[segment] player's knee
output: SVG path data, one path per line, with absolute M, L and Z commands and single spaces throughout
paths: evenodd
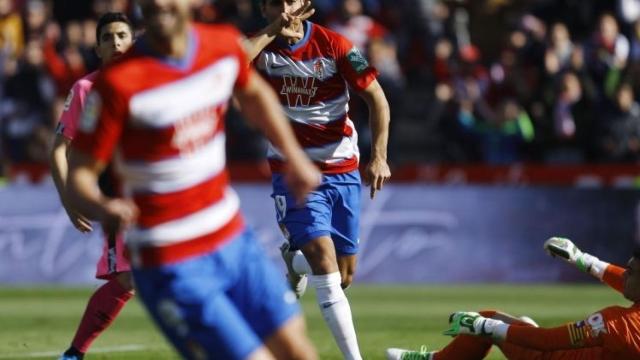
M 318 275 L 332 273 L 338 271 L 338 265 L 334 248 L 334 245 L 330 237 L 321 237 L 314 240 L 303 246 L 302 250 L 314 274 Z
M 318 275 L 332 273 L 338 271 L 338 266 L 334 257 L 329 254 L 323 253 L 318 253 L 311 256 L 305 255 L 314 274 Z
M 346 290 L 352 283 L 353 279 L 353 273 L 346 272 L 342 272 L 341 275 L 341 285 L 342 289 Z
M 492 318 L 496 315 L 497 311 L 495 310 L 482 310 L 478 312 L 480 315 L 486 318 Z
M 117 275 L 116 278 L 121 287 L 127 291 L 134 292 L 134 287 L 133 278 L 131 274 L 131 272 L 122 272 Z

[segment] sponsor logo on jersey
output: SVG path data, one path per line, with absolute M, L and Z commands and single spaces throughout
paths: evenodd
M 283 85 L 280 94 L 285 95 L 287 99 L 288 106 L 290 107 L 309 106 L 312 98 L 316 95 L 318 87 L 315 84 L 316 77 L 308 77 L 304 78 L 285 75 L 283 78 Z
M 319 59 L 314 62 L 313 68 L 314 76 L 317 79 L 322 80 L 324 77 L 325 72 L 324 67 L 324 65 L 321 59 Z
M 197 111 L 186 117 L 176 122 L 174 126 L 174 133 L 171 142 L 172 146 L 180 150 L 181 153 L 186 154 L 191 153 L 204 145 L 213 137 L 219 120 L 216 106 L 210 106 Z
M 271 69 L 280 69 L 288 66 L 288 64 L 278 64 L 274 63 L 272 64 L 271 65 Z

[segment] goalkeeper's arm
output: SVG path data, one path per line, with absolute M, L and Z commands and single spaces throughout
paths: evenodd
M 553 257 L 558 257 L 578 268 L 581 271 L 589 273 L 593 276 L 619 291 L 622 289 L 622 275 L 624 269 L 601 260 L 592 255 L 581 251 L 570 239 L 559 237 L 553 237 L 544 242 L 544 250 Z

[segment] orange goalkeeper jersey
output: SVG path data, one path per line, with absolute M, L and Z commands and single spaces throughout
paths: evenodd
M 587 319 L 555 328 L 546 329 L 523 326 L 511 326 L 508 331 L 506 340 L 501 347 L 506 356 L 510 359 L 591 360 L 597 359 L 614 360 L 627 360 L 640 359 L 640 303 L 636 303 L 629 307 L 611 306 L 591 314 Z M 605 271 L 603 281 L 615 289 L 621 292 L 623 287 L 623 277 L 624 269 L 610 264 Z

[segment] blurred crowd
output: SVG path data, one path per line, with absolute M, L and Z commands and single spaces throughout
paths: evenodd
M 386 91 L 392 110 L 390 161 L 396 165 L 417 162 L 506 164 L 521 162 L 563 163 L 638 162 L 640 154 L 640 0 L 449 0 L 312 0 L 317 13 L 311 19 L 344 35 L 363 51 L 380 73 L 379 80 Z M 139 23 L 139 12 L 132 0 L 0 0 L 0 176 L 28 176 L 35 181 L 47 175 L 48 151 L 54 130 L 66 96 L 74 81 L 100 66 L 94 51 L 96 19 L 109 10 L 126 12 L 135 23 Z M 193 0 L 195 19 L 205 22 L 231 22 L 248 35 L 265 25 L 260 13 L 260 0 Z M 263 159 L 265 141 L 232 113 L 228 124 L 230 158 L 238 161 Z M 366 160 L 370 141 L 366 105 L 353 96 L 351 114 L 360 130 L 361 151 Z

